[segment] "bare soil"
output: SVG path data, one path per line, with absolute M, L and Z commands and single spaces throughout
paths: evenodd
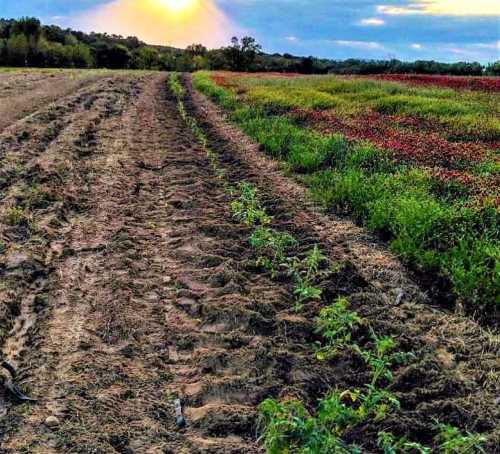
M 231 219 L 230 197 L 210 166 L 206 154 L 177 113 L 176 103 L 167 90 L 166 75 L 157 73 L 118 74 L 101 77 L 0 130 L 0 339 L 4 358 L 18 370 L 17 384 L 38 403 L 21 403 L 0 386 L 0 453 L 258 453 L 256 406 L 267 396 L 301 398 L 311 409 L 328 388 L 362 386 L 367 374 L 356 358 L 346 355 L 333 363 L 315 361 L 311 346 L 316 339 L 313 322 L 321 304 L 311 304 L 299 315 L 293 309 L 290 283 L 277 283 L 254 267 L 254 256 L 248 242 L 249 230 Z M 302 188 L 279 172 L 244 135 L 228 124 L 212 104 L 192 91 L 188 98 L 188 110 L 200 120 L 232 183 L 244 179 L 257 185 L 278 229 L 295 234 L 304 250 L 317 242 L 342 271 L 321 284 L 327 301 L 344 295 L 376 331 L 396 336 L 403 350 L 415 352 L 415 361 L 397 371 L 392 389 L 402 401 L 402 412 L 384 421 L 383 428 L 429 443 L 433 417 L 471 431 L 484 432 L 488 437 L 488 452 L 494 452 L 499 443 L 499 339 L 470 320 L 429 305 L 427 296 L 383 245 L 350 222 L 322 214 L 309 204 Z M 373 453 L 369 440 L 380 427 L 365 426 L 348 436 Z M 188 427 L 176 427 L 174 401 L 181 398 Z

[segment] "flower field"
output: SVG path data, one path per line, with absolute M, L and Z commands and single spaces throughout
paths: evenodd
M 389 242 L 391 249 L 420 272 L 437 277 L 443 287 L 449 288 L 446 299 L 490 320 L 497 320 L 500 303 L 500 237 L 498 223 L 500 200 L 500 98 L 497 79 L 459 78 L 418 76 L 391 76 L 391 81 L 329 76 L 301 77 L 296 75 L 211 73 L 201 72 L 194 76 L 194 86 L 225 108 L 233 120 L 271 156 L 284 162 L 286 168 L 307 185 L 313 198 L 328 209 L 351 216 Z

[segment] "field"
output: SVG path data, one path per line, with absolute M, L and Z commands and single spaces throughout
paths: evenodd
M 272 156 L 279 159 L 309 187 L 312 197 L 327 208 L 350 215 L 389 242 L 391 249 L 423 274 L 438 273 L 441 279 L 437 285 L 441 288 L 440 301 L 464 307 L 469 312 L 482 312 L 485 318 L 495 322 L 498 318 L 500 278 L 499 269 L 500 250 L 498 220 L 500 200 L 500 95 L 495 92 L 445 89 L 441 87 L 415 87 L 415 76 L 411 85 L 354 78 L 322 77 L 255 77 L 218 73 L 212 76 L 199 72 L 195 82 L 197 87 L 229 109 L 234 120 Z M 434 83 L 443 84 L 443 78 L 434 78 Z M 452 86 L 461 84 L 448 82 Z
M 0 71 L 0 341 L 3 364 L 0 374 L 0 452 L 10 453 L 430 453 L 496 453 L 500 443 L 498 301 L 498 94 L 479 90 L 460 91 L 361 79 L 287 77 L 204 72 L 193 75 L 126 71 L 22 70 Z

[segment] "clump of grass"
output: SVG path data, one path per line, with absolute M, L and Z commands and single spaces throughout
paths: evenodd
M 26 218 L 24 209 L 21 207 L 11 207 L 6 210 L 5 217 L 5 221 L 8 225 L 13 226 L 17 226 L 21 224 Z

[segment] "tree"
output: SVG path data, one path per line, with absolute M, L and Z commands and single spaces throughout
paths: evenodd
M 16 21 L 12 24 L 11 34 L 16 35 L 23 34 L 27 38 L 33 38 L 36 42 L 39 39 L 42 31 L 41 24 L 39 20 L 35 18 L 24 17 Z
M 487 66 L 486 70 L 486 74 L 490 75 L 491 76 L 500 76 L 500 60 L 493 63 L 491 63 Z
M 0 38 L 0 66 L 8 64 L 7 63 L 7 44 L 6 40 Z
M 89 68 L 93 66 L 94 61 L 89 47 L 83 44 L 72 45 L 64 46 L 65 53 L 68 60 L 71 66 L 75 68 Z
M 136 55 L 134 64 L 135 68 L 144 70 L 157 69 L 159 68 L 159 55 L 157 51 L 153 48 L 149 47 L 143 47 L 139 49 Z
M 13 66 L 27 66 L 28 63 L 29 45 L 27 37 L 23 34 L 18 34 L 10 37 L 7 41 L 7 49 L 8 63 Z
M 186 52 L 192 57 L 200 56 L 204 57 L 206 55 L 208 51 L 206 47 L 201 44 L 192 44 L 186 48 Z
M 229 68 L 234 71 L 249 71 L 256 58 L 257 54 L 261 51 L 261 47 L 254 38 L 247 36 L 240 40 L 236 37 L 233 37 L 231 41 L 231 45 L 227 47 L 223 50 Z

